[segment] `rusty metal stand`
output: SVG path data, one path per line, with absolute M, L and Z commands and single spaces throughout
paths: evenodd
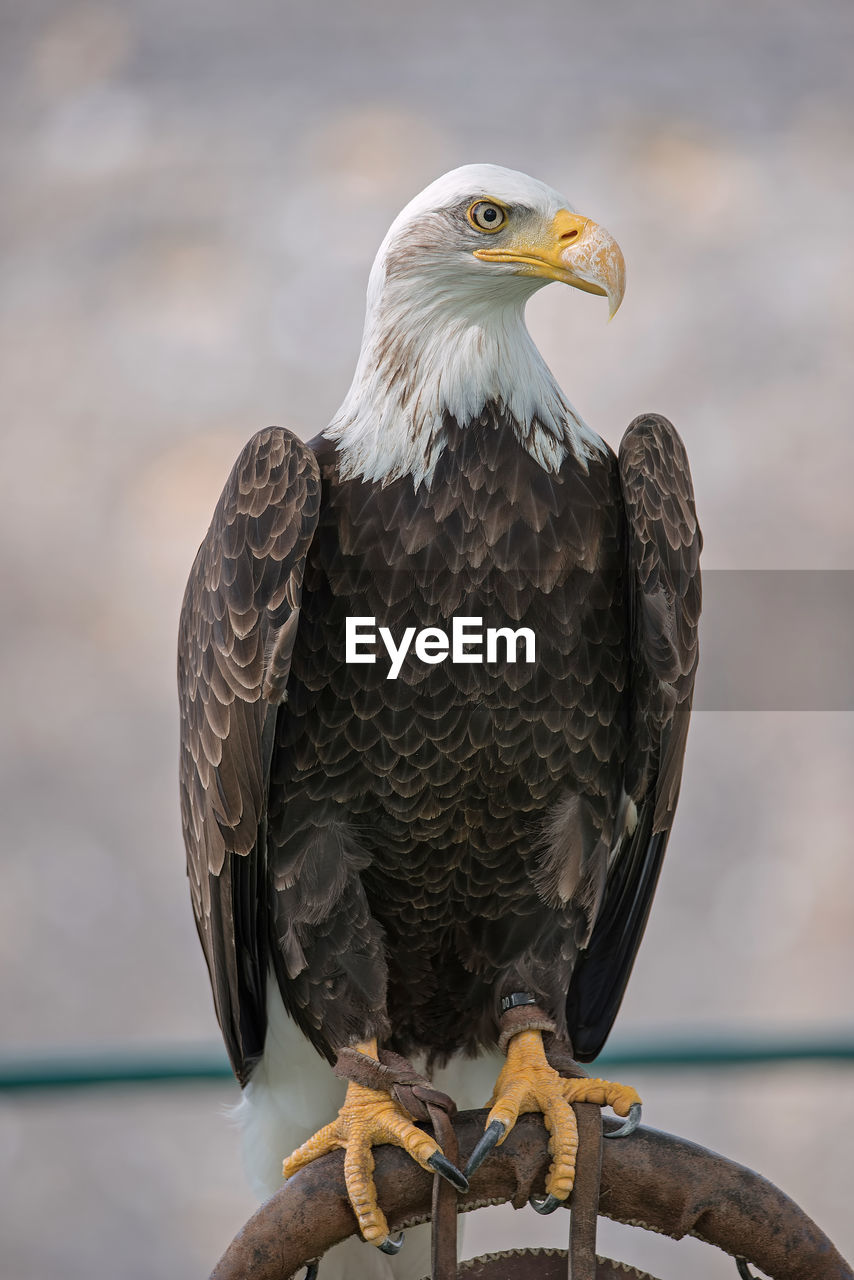
M 689 1234 L 753 1264 L 775 1280 L 854 1280 L 854 1272 L 823 1233 L 798 1206 L 760 1175 L 682 1139 L 642 1127 L 625 1140 L 606 1143 L 602 1154 L 600 1211 L 610 1218 L 679 1238 Z M 247 1222 L 214 1270 L 211 1280 L 287 1280 L 354 1231 L 356 1225 L 343 1180 L 343 1152 L 333 1152 L 300 1171 Z M 539 1116 L 523 1115 L 506 1139 L 472 1177 L 470 1188 L 451 1205 L 440 1190 L 436 1204 L 438 1280 L 564 1280 L 568 1265 L 566 1251 L 533 1250 L 456 1265 L 456 1213 L 507 1201 L 520 1208 L 534 1195 L 541 1197 L 550 1160 L 545 1129 Z M 393 1230 L 430 1219 L 433 1206 L 433 1180 L 399 1148 L 377 1147 L 375 1177 L 379 1197 Z M 624 1280 L 633 1270 L 595 1257 L 595 1225 L 576 1204 L 576 1253 L 573 1280 Z M 483 1132 L 486 1111 L 460 1113 L 453 1122 L 462 1162 L 467 1159 Z M 576 1191 L 595 1175 L 595 1167 L 585 1167 L 595 1146 L 582 1137 Z M 446 1150 L 450 1134 L 436 1133 Z M 593 1249 L 595 1272 L 589 1269 Z M 605 1129 L 617 1127 L 606 1118 Z
M 488 1255 L 460 1263 L 459 1280 L 565 1280 L 567 1255 L 565 1250 L 532 1248 Z M 626 1264 L 603 1258 L 597 1258 L 596 1280 L 656 1280 L 652 1276 Z

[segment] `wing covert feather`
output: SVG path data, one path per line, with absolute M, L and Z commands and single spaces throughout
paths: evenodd
M 297 630 L 305 557 L 319 517 L 321 479 L 314 453 L 292 433 L 277 427 L 257 433 L 244 447 L 228 479 L 190 573 L 180 617 L 178 659 L 181 810 L 194 914 L 209 970 L 217 1015 L 235 1071 L 243 1084 L 262 1049 L 265 1029 L 266 913 L 264 834 L 273 722 L 285 695 L 291 654 Z

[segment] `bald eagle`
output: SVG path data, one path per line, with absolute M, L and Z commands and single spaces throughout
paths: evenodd
M 632 422 L 616 455 L 575 413 L 524 326 L 525 303 L 551 280 L 607 297 L 612 314 L 623 298 L 624 262 L 615 240 L 545 184 L 504 168 L 473 164 L 444 175 L 415 197 L 392 223 L 370 274 L 363 341 L 352 385 L 329 427 L 308 444 L 278 426 L 255 434 L 234 465 L 190 574 L 180 621 L 181 801 L 193 906 L 228 1054 L 241 1085 L 249 1158 L 258 1188 L 268 1191 L 303 1164 L 335 1146 L 346 1146 L 348 1188 L 364 1239 L 393 1250 L 370 1177 L 370 1145 L 392 1140 L 461 1187 L 466 1181 L 403 1106 L 391 1083 L 401 1054 L 460 1094 L 465 1060 L 502 1061 L 480 1160 L 525 1110 L 541 1110 L 552 1130 L 554 1159 L 547 1188 L 552 1205 L 568 1196 L 574 1169 L 572 1101 L 593 1096 L 588 1082 L 562 1079 L 547 1058 L 548 1045 L 567 1044 L 580 1062 L 597 1056 L 611 1028 L 643 933 L 677 803 L 697 659 L 700 539 L 685 448 L 669 421 L 650 413 Z M 626 1114 L 635 1092 L 605 1081 L 595 1099 Z M 345 1088 L 314 1050 L 350 1078 Z

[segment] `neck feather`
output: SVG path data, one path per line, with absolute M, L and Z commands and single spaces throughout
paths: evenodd
M 414 485 L 429 484 L 446 442 L 444 424 L 449 416 L 463 427 L 480 418 L 488 405 L 498 405 L 511 419 L 520 442 L 545 470 L 556 473 L 570 452 L 583 464 L 603 447 L 600 438 L 586 426 L 562 393 L 527 331 L 523 309 L 533 289 L 526 280 L 508 301 L 506 279 L 499 299 L 494 290 L 463 299 L 455 292 L 423 288 L 410 276 L 406 282 L 372 281 L 362 347 L 353 382 L 345 400 L 324 434 L 337 442 L 342 476 L 384 483 L 411 474 Z

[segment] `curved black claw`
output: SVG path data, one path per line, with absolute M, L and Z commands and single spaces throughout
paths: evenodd
M 562 1202 L 558 1198 L 551 1194 L 542 1199 L 535 1197 L 530 1197 L 529 1203 L 536 1212 L 544 1216 L 552 1213 L 561 1206 Z
M 319 1264 L 317 1261 L 313 1261 L 306 1266 L 305 1274 L 302 1280 L 317 1280 L 319 1268 Z
M 384 1253 L 390 1255 L 396 1255 L 402 1249 L 404 1242 L 404 1235 L 402 1231 L 395 1240 L 390 1235 L 378 1246 L 379 1250 Z
M 503 1123 L 494 1119 L 488 1126 L 472 1152 L 465 1170 L 465 1175 L 468 1179 L 480 1166 L 504 1135 L 505 1127 Z
M 437 1151 L 428 1159 L 427 1164 L 448 1181 L 458 1192 L 467 1192 L 469 1185 L 466 1176 L 450 1161 L 442 1153 Z
M 610 1139 L 618 1139 L 630 1136 L 640 1125 L 642 1114 L 642 1107 L 639 1102 L 635 1102 L 630 1107 L 628 1116 L 624 1123 L 616 1130 L 605 1131 L 604 1137 Z
M 757 1280 L 753 1272 L 751 1271 L 747 1261 L 744 1257 L 736 1257 L 735 1260 L 739 1275 L 744 1280 Z

